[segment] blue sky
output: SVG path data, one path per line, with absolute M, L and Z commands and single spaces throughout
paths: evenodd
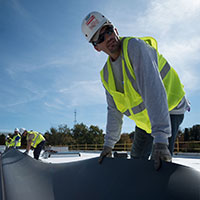
M 185 87 L 186 95 L 192 105 L 190 113 L 186 113 L 184 121 L 180 128 L 184 129 L 200 123 L 200 108 L 199 104 L 200 94 L 200 55 L 200 27 L 199 23 L 200 15 L 200 0 L 178 0 L 110 0 L 95 1 L 91 0 L 80 1 L 72 0 L 0 0 L 0 132 L 13 132 L 15 127 L 24 127 L 29 130 L 35 130 L 43 133 L 53 127 L 57 127 L 61 124 L 67 124 L 69 128 L 73 128 L 74 122 L 74 110 L 77 114 L 76 119 L 78 123 L 83 123 L 88 126 L 97 125 L 105 131 L 107 111 L 104 90 L 100 81 L 99 73 L 104 64 L 107 57 L 104 53 L 96 52 L 83 36 L 81 30 L 81 23 L 84 17 L 91 11 L 98 11 L 104 14 L 117 28 L 120 36 L 152 36 L 156 38 L 159 46 L 159 50 L 177 71 Z M 134 129 L 136 123 L 124 116 L 123 132 L 130 132 Z

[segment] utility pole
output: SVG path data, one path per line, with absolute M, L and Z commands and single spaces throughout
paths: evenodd
M 74 126 L 75 126 L 77 122 L 76 117 L 76 115 L 77 113 L 75 108 L 74 113 Z

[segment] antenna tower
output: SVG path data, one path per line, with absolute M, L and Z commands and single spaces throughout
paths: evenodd
M 75 126 L 77 122 L 76 117 L 77 113 L 75 108 L 74 113 L 74 124 Z

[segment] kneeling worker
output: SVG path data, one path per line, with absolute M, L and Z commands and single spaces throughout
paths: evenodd
M 26 151 L 24 153 L 28 154 L 28 153 L 31 148 L 31 145 L 34 149 L 34 153 L 33 151 L 34 157 L 34 158 L 38 160 L 40 155 L 41 151 L 43 148 L 45 144 L 45 137 L 44 139 L 43 135 L 38 132 L 34 131 L 27 131 L 26 129 L 22 128 L 20 128 L 20 133 L 21 131 L 22 136 L 26 136 L 27 144 Z

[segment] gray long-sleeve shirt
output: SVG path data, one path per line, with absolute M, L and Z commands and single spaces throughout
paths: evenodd
M 128 47 L 128 55 L 135 74 L 137 86 L 139 92 L 143 100 L 149 116 L 152 128 L 152 132 L 151 134 L 154 138 L 154 143 L 164 143 L 168 144 L 168 139 L 171 135 L 171 127 L 166 93 L 160 74 L 158 70 L 157 59 L 157 54 L 155 50 L 140 39 L 133 38 L 129 40 Z M 112 97 L 106 90 L 106 95 L 108 107 L 107 120 L 106 132 L 104 145 L 113 148 L 115 144 L 120 138 L 122 124 L 123 114 L 117 110 L 116 106 Z M 120 55 L 117 60 L 113 62 L 111 59 L 111 64 L 116 86 L 117 91 L 123 92 L 123 84 L 122 63 L 122 59 Z M 174 109 L 175 111 L 171 114 L 183 114 L 188 107 L 189 107 L 188 103 L 184 97 L 178 106 Z

